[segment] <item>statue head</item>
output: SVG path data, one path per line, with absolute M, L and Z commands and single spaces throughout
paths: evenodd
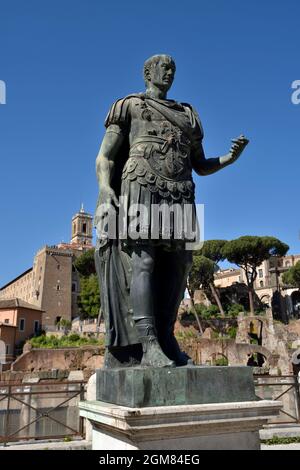
M 147 88 L 151 87 L 151 84 L 160 89 L 161 91 L 166 92 L 169 90 L 173 82 L 176 68 L 175 63 L 171 56 L 162 54 L 160 55 L 155 55 L 146 60 L 144 64 L 144 77 L 145 83 Z

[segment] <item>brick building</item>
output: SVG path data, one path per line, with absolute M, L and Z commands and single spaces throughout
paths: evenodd
M 79 315 L 77 304 L 77 298 L 80 290 L 79 277 L 74 265 L 74 260 L 85 251 L 92 249 L 92 216 L 84 211 L 82 206 L 80 211 L 73 216 L 72 221 L 72 237 L 70 243 L 62 243 L 52 246 L 45 246 L 37 252 L 34 258 L 33 266 L 5 285 L 0 290 L 0 301 L 5 300 L 18 298 L 44 311 L 42 322 L 42 328 L 50 331 L 55 329 L 56 323 L 61 319 L 71 320 Z

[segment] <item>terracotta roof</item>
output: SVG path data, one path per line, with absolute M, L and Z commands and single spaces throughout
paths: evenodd
M 40 312 L 44 312 L 44 310 L 43 310 L 37 306 L 26 302 L 21 299 L 17 298 L 12 298 L 14 299 L 6 299 L 0 300 L 0 311 L 1 309 L 14 308 L 23 308 L 40 311 Z

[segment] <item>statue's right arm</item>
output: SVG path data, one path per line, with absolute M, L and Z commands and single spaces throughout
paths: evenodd
M 116 156 L 124 140 L 124 136 L 119 126 L 114 124 L 108 127 L 104 137 L 96 160 L 96 172 L 100 190 L 101 197 L 104 202 L 110 202 L 109 199 L 116 205 L 118 205 L 118 201 L 111 184 L 112 178 L 114 173 Z

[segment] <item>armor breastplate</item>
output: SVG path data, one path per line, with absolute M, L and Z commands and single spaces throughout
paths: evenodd
M 125 165 L 122 177 L 123 179 L 136 180 L 142 185 L 147 185 L 151 192 L 159 192 L 161 196 L 166 197 L 171 194 L 173 200 L 188 199 L 193 198 L 194 189 L 194 185 L 192 181 L 192 168 L 190 160 L 191 147 L 191 143 L 188 137 L 188 133 L 168 121 L 162 114 L 146 105 L 143 101 L 139 100 L 135 107 L 136 119 L 134 115 L 131 123 L 129 159 Z

